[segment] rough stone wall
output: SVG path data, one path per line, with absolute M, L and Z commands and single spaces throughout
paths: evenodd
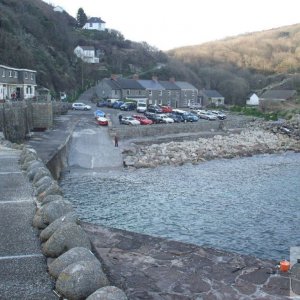
M 220 129 L 229 128 L 233 128 L 244 127 L 246 123 L 250 121 L 250 120 L 239 120 L 211 121 L 199 121 L 195 123 L 164 124 L 158 124 L 150 126 L 132 126 L 110 127 L 110 134 L 113 136 L 117 131 L 120 138 L 125 139 L 137 138 L 144 137 L 152 137 L 182 133 L 199 133 L 207 131 L 216 131 Z
M 32 103 L 32 108 L 33 124 L 33 128 L 38 129 L 44 129 L 51 128 L 53 124 L 53 117 L 52 102 L 45 102 L 43 103 Z
M 42 129 L 42 130 L 51 128 L 53 125 L 53 115 L 66 113 L 68 109 L 68 105 L 64 103 L 58 102 L 54 104 L 51 102 L 32 102 L 28 100 L 24 101 L 10 102 L 0 103 L 0 131 L 3 131 L 4 137 L 8 140 L 15 143 L 20 143 L 24 141 L 26 137 L 32 130 L 37 129 Z

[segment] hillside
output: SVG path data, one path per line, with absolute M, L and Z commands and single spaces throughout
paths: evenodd
M 126 76 L 138 71 L 146 73 L 151 70 L 159 63 L 167 63 L 167 57 L 164 53 L 150 46 L 146 43 L 136 43 L 125 39 L 121 33 L 115 30 L 98 32 L 76 28 L 76 20 L 66 13 L 54 12 L 52 6 L 40 0 L 0 0 L 0 64 L 18 68 L 29 68 L 37 71 L 37 84 L 49 88 L 55 95 L 60 91 L 66 91 L 70 95 L 74 95 L 92 85 L 99 80 L 113 73 L 121 73 Z M 101 64 L 93 65 L 84 63 L 74 55 L 73 50 L 77 45 L 88 46 L 93 46 L 104 54 L 101 60 Z
M 242 101 L 241 98 L 246 96 L 249 91 L 254 90 L 260 90 L 271 84 L 278 88 L 284 82 L 283 88 L 294 88 L 300 90 L 300 80 L 298 74 L 300 70 L 300 23 L 295 25 L 287 26 L 269 30 L 241 35 L 199 45 L 177 48 L 167 52 L 171 57 L 182 62 L 187 67 L 191 69 L 200 79 L 197 84 L 205 88 L 217 89 L 226 96 L 228 101 L 237 102 Z

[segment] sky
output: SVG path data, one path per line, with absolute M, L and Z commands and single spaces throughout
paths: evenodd
M 146 1 L 138 0 L 43 0 L 47 3 L 60 6 L 66 10 L 68 14 L 76 18 L 77 12 L 81 6 L 88 17 L 99 17 L 106 22 L 106 27 L 121 32 L 126 39 L 138 42 L 146 42 L 150 45 L 164 51 L 179 47 L 200 44 L 242 34 L 264 30 L 300 23 L 300 0 L 191 0 L 150 0 Z

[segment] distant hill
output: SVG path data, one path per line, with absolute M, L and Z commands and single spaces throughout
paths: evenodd
M 245 97 L 247 93 L 253 90 L 259 90 L 264 88 L 270 84 L 274 87 L 289 88 L 294 88 L 300 90 L 300 81 L 298 73 L 300 70 L 300 24 L 293 25 L 264 31 L 245 34 L 199 45 L 177 48 L 168 52 L 169 56 L 182 62 L 185 66 L 193 71 L 198 76 L 199 80 L 197 84 L 205 88 L 210 88 L 217 89 L 226 96 L 228 101 L 237 102 L 242 102 L 241 97 Z M 281 86 L 282 81 L 286 84 Z
M 18 68 L 29 68 L 37 71 L 37 84 L 49 88 L 55 95 L 60 91 L 65 91 L 73 95 L 83 90 L 112 73 L 122 74 L 126 76 L 139 72 L 146 73 L 150 70 L 155 69 L 157 63 L 167 63 L 167 57 L 163 52 L 150 46 L 146 43 L 137 43 L 125 39 L 121 33 L 115 30 L 109 31 L 82 30 L 76 27 L 76 20 L 65 12 L 61 13 L 53 11 L 53 6 L 49 5 L 41 0 L 0 0 L 0 64 Z M 93 46 L 104 53 L 101 64 L 92 65 L 84 63 L 74 55 L 73 50 L 77 45 L 88 46 Z

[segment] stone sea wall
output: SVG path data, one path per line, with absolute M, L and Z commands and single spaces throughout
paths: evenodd
M 300 140 L 298 132 L 300 127 L 298 120 L 287 124 L 255 123 L 242 130 L 240 134 L 233 134 L 222 132 L 222 135 L 215 135 L 210 138 L 199 138 L 191 141 L 173 142 L 173 141 L 165 143 L 145 145 L 133 144 L 123 150 L 124 164 L 129 167 L 138 168 L 151 168 L 164 165 L 181 165 L 187 163 L 191 163 L 196 164 L 201 162 L 218 158 L 228 158 L 248 156 L 265 153 L 275 153 L 287 151 L 300 151 Z

